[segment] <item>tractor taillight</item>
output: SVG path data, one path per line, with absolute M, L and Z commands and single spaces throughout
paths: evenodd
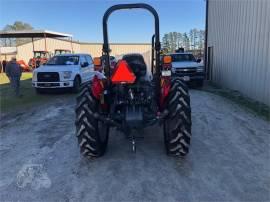
M 172 57 L 170 55 L 166 55 L 163 57 L 162 66 L 162 70 L 170 70 L 172 66 Z
M 162 66 L 162 70 L 171 70 L 172 66 L 171 62 L 170 64 L 163 64 Z
M 113 84 L 126 83 L 131 84 L 135 82 L 136 78 L 136 77 L 126 61 L 124 60 L 119 60 L 119 62 L 117 64 L 111 77 L 111 80 Z
M 161 77 L 160 82 L 161 80 L 160 87 L 160 91 L 161 89 L 160 95 L 160 99 L 159 101 L 160 105 L 160 109 L 164 110 L 165 101 L 169 94 L 169 92 L 171 88 L 171 70 L 172 66 L 171 61 L 172 63 L 172 57 L 167 55 L 163 57 L 162 66 Z

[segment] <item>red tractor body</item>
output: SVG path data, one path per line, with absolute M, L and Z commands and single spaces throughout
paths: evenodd
M 179 156 L 184 156 L 188 153 L 189 149 L 191 134 L 191 117 L 190 100 L 187 85 L 179 78 L 171 78 L 171 56 L 164 56 L 160 62 L 159 18 L 155 9 L 147 4 L 121 4 L 110 7 L 105 13 L 103 19 L 103 34 L 104 42 L 103 46 L 104 74 L 102 77 L 100 72 L 95 76 L 91 84 L 83 86 L 77 98 L 76 115 L 76 132 L 81 152 L 85 157 L 97 157 L 102 156 L 105 152 L 107 147 L 110 128 L 115 127 L 126 135 L 131 140 L 133 151 L 136 151 L 136 133 L 131 133 L 132 130 L 139 131 L 143 128 L 151 126 L 157 123 L 163 125 L 163 131 L 166 151 L 168 155 Z M 115 68 L 111 68 L 110 57 L 110 50 L 108 41 L 107 24 L 108 18 L 112 12 L 122 9 L 132 9 L 135 8 L 142 8 L 147 10 L 154 15 L 155 23 L 155 34 L 152 38 L 152 48 L 151 77 L 147 72 L 147 67 L 142 54 L 126 54 L 117 63 Z M 102 67 L 102 58 L 95 58 L 93 62 L 97 62 L 96 67 Z
M 41 65 L 45 64 L 48 61 L 49 57 L 49 52 L 47 51 L 34 51 L 34 57 L 30 59 L 28 64 L 31 68 L 32 66 L 32 69 L 37 68 Z

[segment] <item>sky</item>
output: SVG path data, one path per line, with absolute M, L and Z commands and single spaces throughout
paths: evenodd
M 0 30 L 7 24 L 12 24 L 16 21 L 21 21 L 29 23 L 36 29 L 44 29 L 58 32 L 62 32 L 72 34 L 74 39 L 84 42 L 103 42 L 102 27 L 102 19 L 106 9 L 113 5 L 121 3 L 148 3 L 156 9 L 159 15 L 160 23 L 160 29 L 161 37 L 166 33 L 174 31 L 179 32 L 189 32 L 191 28 L 204 29 L 205 25 L 205 0 L 127 0 L 0 0 Z M 108 21 L 109 38 L 110 42 L 126 42 L 135 43 L 144 42 L 149 43 L 154 32 L 154 18 L 148 11 L 139 9 L 127 10 L 115 11 L 110 17 Z

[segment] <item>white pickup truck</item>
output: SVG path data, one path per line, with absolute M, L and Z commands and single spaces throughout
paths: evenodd
M 202 61 L 200 59 L 196 60 L 192 53 L 185 52 L 181 53 L 175 53 L 169 54 L 172 58 L 172 75 L 175 76 L 183 78 L 184 81 L 189 82 L 194 82 L 198 85 L 196 86 L 202 87 L 203 85 L 205 75 L 204 64 L 200 62 Z
M 46 64 L 41 66 L 33 71 L 32 86 L 36 89 L 37 93 L 41 93 L 43 89 L 64 88 L 71 88 L 74 93 L 78 92 L 81 84 L 87 82 L 91 80 L 95 74 L 93 61 L 91 56 L 87 54 L 64 54 L 60 55 L 57 55 L 51 58 Z

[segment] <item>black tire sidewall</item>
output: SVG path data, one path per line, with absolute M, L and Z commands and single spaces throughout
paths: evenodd
M 99 143 L 99 144 L 102 148 L 101 149 L 103 154 L 105 152 L 107 147 L 109 134 L 110 127 L 105 125 L 104 123 L 102 126 L 103 127 L 107 127 L 105 133 L 107 134 L 101 134 L 101 130 L 100 132 L 98 125 L 99 124 L 102 122 L 97 120 L 96 123 L 95 129 L 98 135 L 97 134 L 97 139 Z M 100 107 L 98 102 L 96 102 L 96 109 L 99 109 Z M 105 136 L 104 140 L 102 140 L 101 136 Z M 98 110 L 97 111 L 98 113 Z
M 172 80 L 171 89 L 169 95 L 166 99 L 166 107 L 169 112 L 168 117 L 164 121 L 163 125 L 164 141 L 167 154 L 171 156 L 184 156 L 188 153 L 189 149 L 190 142 L 191 131 L 191 114 L 190 101 L 188 89 L 187 85 L 183 81 L 179 79 L 174 79 L 176 80 Z M 188 136 L 183 132 L 185 129 L 190 135 Z M 178 108 L 175 112 L 176 106 L 174 105 L 181 106 L 181 108 Z M 184 146 L 181 141 L 185 142 Z M 186 104 L 183 103 L 183 99 L 184 100 Z M 185 116 L 182 115 L 184 111 Z M 170 140 L 174 140 L 173 142 Z M 173 97 L 178 96 L 175 98 Z M 182 134 L 180 135 L 177 134 Z
M 91 91 L 91 87 L 88 85 L 83 85 L 80 91 L 85 93 L 79 93 L 77 98 L 76 117 L 76 123 L 75 121 L 76 129 L 76 136 L 77 134 L 79 144 L 85 140 L 87 141 L 80 146 L 81 153 L 86 157 L 98 157 L 103 156 L 106 151 L 109 137 L 109 133 L 110 127 L 99 121 L 95 115 L 95 113 L 100 114 L 101 112 L 100 103 L 93 95 Z M 81 130 L 80 129 L 82 125 L 89 126 L 87 127 L 82 127 L 85 129 Z M 79 119 L 79 115 L 84 111 L 83 115 Z M 106 130 L 100 130 L 100 128 L 103 128 L 106 127 Z M 86 109 L 85 104 L 87 104 L 88 110 Z M 83 151 L 87 151 L 88 150 L 86 153 Z M 78 134 L 78 130 L 80 133 Z M 91 111 L 91 113 L 88 112 Z
M 79 76 L 76 76 L 73 83 L 73 88 L 72 89 L 73 93 L 78 93 L 79 92 L 81 83 L 80 80 Z

